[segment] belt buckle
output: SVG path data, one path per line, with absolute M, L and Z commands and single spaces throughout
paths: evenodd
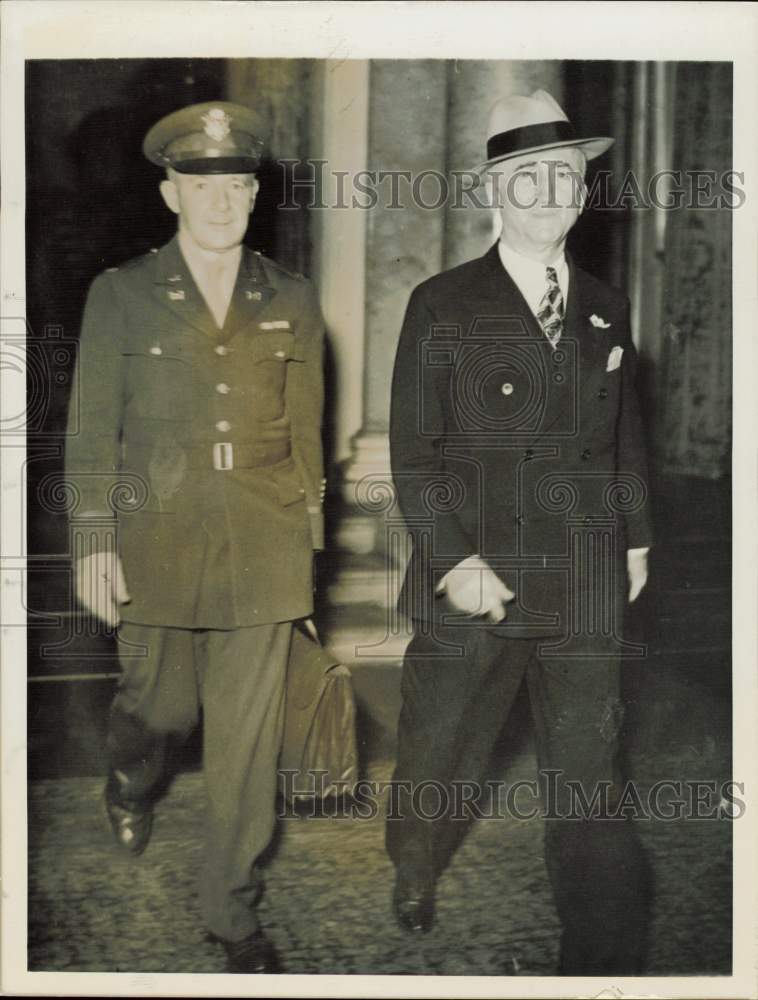
M 227 471 L 233 469 L 234 465 L 233 458 L 233 445 L 229 442 L 218 442 L 213 444 L 213 468 L 218 471 Z

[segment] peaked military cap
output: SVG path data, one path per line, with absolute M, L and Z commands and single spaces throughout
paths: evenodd
M 248 108 L 231 102 L 217 101 L 192 105 L 173 112 L 160 120 L 148 131 L 143 143 L 143 152 L 150 161 L 160 166 L 171 167 L 178 172 L 196 174 L 250 173 L 259 166 L 263 143 L 259 137 L 260 123 L 254 112 Z

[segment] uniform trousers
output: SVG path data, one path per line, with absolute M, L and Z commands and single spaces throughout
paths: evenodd
M 639 973 L 644 955 L 650 892 L 648 866 L 631 822 L 616 818 L 580 818 L 568 781 L 580 782 L 588 803 L 599 783 L 610 783 L 610 807 L 619 790 L 618 735 L 621 718 L 619 657 L 596 642 L 587 647 L 594 654 L 580 659 L 540 656 L 538 648 L 548 640 L 506 639 L 479 624 L 472 626 L 435 626 L 435 637 L 416 632 L 404 659 L 395 782 L 408 782 L 411 789 L 432 780 L 448 790 L 444 801 L 456 803 L 454 783 L 482 782 L 495 743 L 506 722 L 522 680 L 526 680 L 534 725 L 545 828 L 545 860 L 562 928 L 559 969 L 562 975 Z M 438 817 L 439 799 L 414 811 L 412 799 L 399 797 L 396 811 L 387 820 L 387 850 L 395 865 L 408 865 L 415 875 L 433 882 L 448 862 L 466 826 L 449 811 Z M 450 658 L 443 642 L 461 648 L 462 656 Z
M 285 681 L 292 627 L 290 622 L 227 630 L 194 630 L 154 627 L 125 622 L 119 627 L 119 653 L 123 674 L 111 710 L 107 743 L 111 767 L 119 781 L 121 799 L 138 805 L 153 801 L 164 783 L 172 746 L 184 741 L 203 710 L 203 765 L 208 803 L 204 869 L 201 878 L 201 905 L 208 930 L 221 939 L 237 942 L 254 933 L 259 926 L 254 907 L 261 890 L 254 863 L 269 842 L 274 830 L 278 759 L 283 738 Z

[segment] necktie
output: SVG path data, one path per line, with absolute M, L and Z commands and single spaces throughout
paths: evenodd
M 537 314 L 537 319 L 554 350 L 557 345 L 563 331 L 564 304 L 555 269 L 549 266 L 546 269 L 547 289 L 540 303 Z

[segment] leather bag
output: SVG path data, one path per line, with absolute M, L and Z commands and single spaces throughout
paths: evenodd
M 358 761 L 356 731 L 356 709 L 350 671 L 331 656 L 320 644 L 312 622 L 297 623 L 293 630 L 285 697 L 285 731 L 279 766 L 283 793 L 291 802 L 299 798 L 324 798 L 329 796 L 353 793 L 358 777 Z

